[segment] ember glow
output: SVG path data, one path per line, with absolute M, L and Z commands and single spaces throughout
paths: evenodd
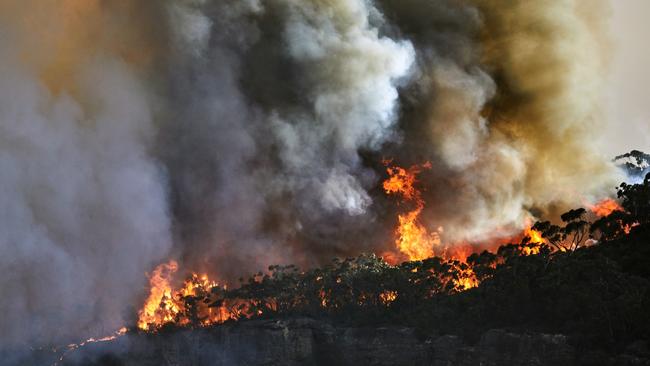
M 57 362 L 54 363 L 53 366 L 59 365 L 60 362 L 63 362 L 67 355 L 76 350 L 90 344 L 95 343 L 109 342 L 114 340 L 127 334 L 128 330 L 125 326 L 116 331 L 112 334 L 107 336 L 96 338 L 92 337 L 79 343 L 75 343 L 67 345 L 61 354 Z M 55 348 L 53 351 L 57 352 L 60 350 Z
M 420 260 L 432 257 L 434 254 L 434 247 L 441 245 L 440 237 L 438 232 L 430 232 L 420 221 L 420 216 L 425 206 L 421 193 L 416 186 L 417 180 L 417 175 L 424 169 L 431 169 L 430 163 L 426 163 L 421 165 L 415 165 L 407 169 L 396 166 L 390 166 L 390 161 L 386 162 L 389 178 L 384 181 L 383 186 L 386 193 L 390 195 L 398 195 L 402 203 L 413 206 L 413 208 L 407 212 L 398 214 L 398 226 L 395 231 L 396 239 L 396 245 L 399 251 L 404 254 L 411 260 Z
M 397 299 L 398 295 L 397 291 L 392 291 L 389 290 L 382 292 L 379 296 L 381 303 L 385 305 L 388 305 Z

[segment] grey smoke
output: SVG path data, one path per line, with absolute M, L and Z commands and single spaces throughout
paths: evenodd
M 11 48 L 4 41 L 0 49 L 0 72 L 3 82 L 0 86 L 0 221 L 0 286 L 3 295 L 0 301 L 0 343 L 6 345 L 27 340 L 54 342 L 64 340 L 71 335 L 80 335 L 118 327 L 124 316 L 125 304 L 132 303 L 142 281 L 143 270 L 163 259 L 171 244 L 166 188 L 161 167 L 148 153 L 154 138 L 154 125 L 146 91 L 124 63 L 106 58 L 90 61 L 74 76 L 85 99 L 81 102 L 66 94 L 54 95 L 45 88 L 30 70 L 19 63 L 10 52 Z

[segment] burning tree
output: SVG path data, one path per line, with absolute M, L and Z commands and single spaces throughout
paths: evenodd
M 560 216 L 561 224 L 542 221 L 530 226 L 518 242 L 501 245 L 497 250 L 471 254 L 465 258 L 445 258 L 431 254 L 419 259 L 412 258 L 400 264 L 389 263 L 374 254 L 335 260 L 323 267 L 304 270 L 293 265 L 268 267 L 267 271 L 254 274 L 233 289 L 218 284 L 206 275 L 192 274 L 181 284 L 174 286 L 173 275 L 179 270 L 176 262 L 165 263 L 152 272 L 150 296 L 140 313 L 139 329 L 153 332 L 164 326 L 203 327 L 236 320 L 304 316 L 360 325 L 387 322 L 414 326 L 423 330 L 475 334 L 490 327 L 519 326 L 543 331 L 574 332 L 592 341 L 616 344 L 621 340 L 646 337 L 650 322 L 646 309 L 650 304 L 650 245 L 650 173 L 641 184 L 621 184 L 618 190 L 618 202 L 609 199 L 589 207 L 570 210 Z M 385 191 L 398 193 L 415 206 L 416 218 L 423 206 L 414 185 L 419 166 L 411 169 L 389 168 L 391 178 L 384 183 Z M 407 247 L 400 247 L 404 239 L 398 229 L 396 242 L 406 255 L 419 257 Z

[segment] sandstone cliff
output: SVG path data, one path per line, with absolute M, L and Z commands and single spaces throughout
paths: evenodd
M 110 365 L 143 366 L 203 365 L 218 366 L 247 365 L 253 366 L 270 365 L 373 365 L 377 366 L 402 365 L 462 366 L 517 365 L 650 365 L 647 345 L 640 343 L 631 345 L 623 355 L 613 357 L 596 352 L 579 352 L 570 345 L 564 335 L 518 334 L 500 330 L 490 330 L 481 335 L 477 343 L 470 345 L 457 336 L 448 335 L 425 337 L 418 337 L 413 329 L 400 327 L 358 328 L 335 327 L 328 323 L 307 319 L 252 321 L 206 329 L 169 331 L 158 335 L 140 334 L 131 334 L 108 344 L 90 345 L 67 356 L 63 365 Z

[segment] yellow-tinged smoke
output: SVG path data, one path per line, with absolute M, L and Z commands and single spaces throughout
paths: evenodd
M 433 2 L 382 0 L 393 20 L 417 46 L 419 62 L 418 80 L 406 92 L 405 102 L 410 105 L 403 118 L 407 139 L 394 153 L 410 162 L 416 156 L 432 160 L 436 174 L 430 174 L 423 185 L 433 187 L 425 196 L 430 227 L 444 226 L 446 241 L 474 240 L 491 236 L 508 235 L 508 231 L 519 230 L 532 216 L 556 216 L 560 211 L 581 204 L 581 199 L 606 196 L 623 178 L 595 142 L 602 133 L 604 121 L 603 104 L 604 73 L 609 44 L 606 34 L 607 4 L 603 1 L 578 1 L 574 0 L 530 1 L 480 0 L 459 2 L 447 1 Z
M 600 197 L 607 195 L 622 178 L 594 142 L 602 133 L 605 121 L 603 106 L 606 54 L 610 48 L 606 33 L 607 5 L 605 1 L 560 0 L 550 2 L 477 0 L 484 24 L 481 34 L 485 68 L 497 82 L 496 96 L 486 108 L 491 131 L 486 143 L 492 147 L 509 146 L 526 167 L 520 182 L 525 206 L 543 212 L 551 209 L 551 203 L 561 210 L 579 204 L 580 195 Z M 498 167 L 488 163 L 497 175 L 503 173 Z
M 55 93 L 63 92 L 72 93 L 78 92 L 74 84 L 78 77 L 78 72 L 95 59 L 116 58 L 135 68 L 151 68 L 155 59 L 163 47 L 165 38 L 165 29 L 161 22 L 164 17 L 163 8 L 154 1 L 146 0 L 142 1 L 126 0 L 107 1 L 95 0 L 23 0 L 19 1 L 8 0 L 0 2 L 0 16 L 3 31 L 12 41 L 13 50 L 21 62 L 26 66 L 34 69 L 45 84 Z

